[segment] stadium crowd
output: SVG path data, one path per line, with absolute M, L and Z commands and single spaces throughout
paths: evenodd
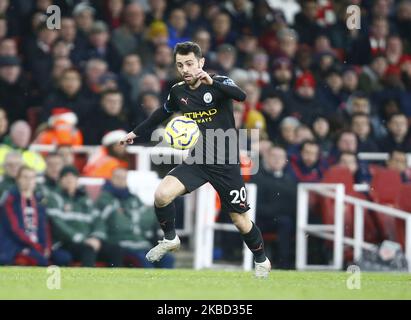
M 50 264 L 94 266 L 97 260 L 111 266 L 131 265 L 151 268 L 143 254 L 157 239 L 158 229 L 153 210 L 128 190 L 126 180 L 127 169 L 133 169 L 125 148 L 117 144 L 119 137 L 146 119 L 165 100 L 172 85 L 178 81 L 173 61 L 173 46 L 178 42 L 192 40 L 200 45 L 206 60 L 205 71 L 231 77 L 247 94 L 246 102 L 234 102 L 233 110 L 237 128 L 260 129 L 261 170 L 250 179 L 258 185 L 257 221 L 264 233 L 275 232 L 278 242 L 276 267 L 291 268 L 296 214 L 296 186 L 298 182 L 320 182 L 330 167 L 338 164 L 349 169 L 357 183 L 370 183 L 373 175 L 368 162 L 358 159 L 359 152 L 382 152 L 390 154 L 385 166 L 400 173 L 403 184 L 411 181 L 406 155 L 411 148 L 411 0 L 304 0 L 234 0 L 226 1 L 204 0 L 100 0 L 0 0 L 0 172 L 2 179 L 0 186 L 0 264 Z M 94 202 L 78 183 L 78 176 L 99 177 L 107 179 L 100 194 Z M 361 5 L 361 28 L 350 30 L 346 27 L 347 7 L 352 4 Z M 47 22 L 47 8 L 54 4 L 62 10 L 61 29 L 49 29 Z M 71 148 L 78 145 L 99 146 L 98 151 L 82 163 Z M 54 152 L 43 154 L 29 149 L 30 144 L 50 144 L 56 147 Z M 173 267 L 173 258 L 170 254 L 160 267 Z M 36 184 L 36 174 L 43 182 Z

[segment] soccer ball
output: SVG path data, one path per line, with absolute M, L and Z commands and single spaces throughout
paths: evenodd
M 179 116 L 172 119 L 167 125 L 165 129 L 164 136 L 165 141 L 172 147 L 176 149 L 182 150 L 189 149 L 195 145 L 199 137 L 200 133 L 197 123 L 193 120 L 187 117 L 183 116 Z

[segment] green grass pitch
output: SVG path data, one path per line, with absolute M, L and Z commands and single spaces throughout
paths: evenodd
M 349 274 L 342 272 L 315 272 L 273 271 L 268 279 L 254 279 L 252 272 L 230 271 L 217 271 L 213 270 L 199 271 L 184 269 L 165 270 L 139 269 L 113 269 L 61 268 L 61 290 L 48 290 L 47 285 L 47 279 L 50 275 L 45 268 L 0 267 L 0 299 L 156 299 L 195 299 L 227 299 L 231 300 L 252 299 L 411 299 L 411 274 L 371 273 L 361 273 L 361 290 L 347 290 L 346 282 Z

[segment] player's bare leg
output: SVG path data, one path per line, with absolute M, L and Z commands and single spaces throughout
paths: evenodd
M 178 250 L 180 246 L 180 240 L 175 231 L 175 215 L 176 217 L 174 202 L 175 198 L 186 193 L 186 189 L 182 183 L 174 176 L 167 175 L 160 183 L 155 193 L 155 198 L 154 205 L 157 218 L 164 233 L 164 239 L 159 241 L 159 244 L 153 248 L 147 253 L 146 258 L 151 262 L 158 261 L 168 252 Z
M 255 262 L 255 276 L 259 278 L 267 278 L 271 268 L 271 264 L 269 260 L 266 256 L 264 250 L 264 245 L 261 233 L 259 229 L 250 219 L 248 213 L 237 213 L 233 212 L 229 214 L 233 223 L 237 228 L 240 232 L 243 237 L 244 241 L 248 247 L 252 252 L 254 256 Z

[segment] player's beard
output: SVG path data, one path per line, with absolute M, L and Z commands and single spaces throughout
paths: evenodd
M 195 76 L 190 74 L 190 78 L 187 79 L 184 75 L 183 78 L 186 84 L 190 86 L 194 86 L 198 81 L 200 79 L 196 77 Z

